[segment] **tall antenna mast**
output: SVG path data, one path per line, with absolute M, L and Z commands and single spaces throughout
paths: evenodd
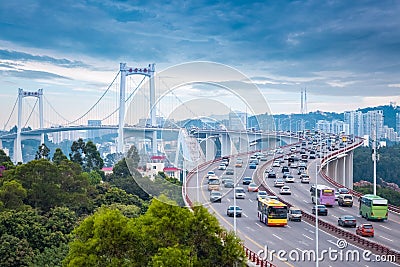
M 307 92 L 305 87 L 304 89 L 304 114 L 308 113 L 307 112 Z
M 301 89 L 301 108 L 300 113 L 303 114 L 304 114 L 304 108 L 303 93 L 303 89 Z

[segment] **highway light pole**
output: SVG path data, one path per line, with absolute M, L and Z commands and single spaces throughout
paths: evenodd
M 316 257 L 316 267 L 320 266 L 319 265 L 319 259 L 318 255 L 319 247 L 319 235 L 318 231 L 319 227 L 318 220 L 318 189 L 317 191 L 318 185 L 318 176 L 320 173 L 321 169 L 321 165 L 319 169 L 318 170 L 318 166 L 316 163 L 316 173 L 315 192 L 315 209 L 316 219 L 315 224 L 316 232 L 315 236 L 316 240 L 316 249 L 315 253 Z

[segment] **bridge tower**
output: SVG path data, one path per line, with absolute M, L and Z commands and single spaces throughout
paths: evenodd
M 38 91 L 36 92 L 29 91 L 25 91 L 21 88 L 19 88 L 18 95 L 18 112 L 17 133 L 17 137 L 15 141 L 14 139 L 14 162 L 16 163 L 21 162 L 23 161 L 22 154 L 21 136 L 22 120 L 22 101 L 24 97 L 35 97 L 39 99 L 39 124 L 40 129 L 43 129 L 44 125 L 43 112 L 43 89 L 38 89 Z M 41 133 L 40 141 L 42 145 L 44 142 L 44 133 Z
M 149 77 L 150 89 L 150 123 L 152 127 L 156 127 L 156 119 L 155 96 L 155 89 L 154 80 L 155 64 L 149 64 L 147 68 L 137 68 L 127 67 L 125 63 L 120 63 L 120 73 L 121 77 L 120 88 L 119 119 L 118 126 L 117 152 L 124 153 L 124 148 L 123 144 L 124 138 L 123 131 L 125 115 L 125 106 L 126 78 L 127 76 L 136 74 L 145 76 Z M 157 154 L 157 131 L 155 130 L 152 137 L 152 152 L 154 155 Z

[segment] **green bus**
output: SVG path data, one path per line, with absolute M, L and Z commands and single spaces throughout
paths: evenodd
M 379 220 L 387 220 L 388 216 L 388 200 L 379 196 L 370 194 L 368 194 L 361 197 L 360 196 L 359 203 L 360 201 L 359 209 L 360 215 L 368 220 L 372 219 Z

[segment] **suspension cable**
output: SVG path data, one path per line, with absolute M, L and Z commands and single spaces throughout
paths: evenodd
M 139 88 L 143 82 L 145 80 L 146 76 L 144 76 L 140 83 L 137 86 L 124 102 L 124 103 L 128 102 L 128 101 L 135 93 Z M 108 115 L 104 118 L 101 120 L 103 121 L 109 118 L 117 112 L 120 108 L 121 107 L 117 107 L 112 113 Z
M 27 125 L 34 111 L 39 99 L 37 98 L 33 107 L 32 108 L 30 113 L 27 119 L 25 125 L 21 128 L 26 128 Z M 30 106 L 29 103 L 28 105 Z
M 111 83 L 103 94 L 96 102 L 88 111 L 78 118 L 74 120 L 67 123 L 66 125 L 69 125 L 76 122 L 77 121 L 81 119 L 85 116 L 91 111 L 95 108 L 95 107 L 102 99 L 109 90 L 117 78 L 120 73 L 120 71 L 119 70 L 117 74 Z
M 4 126 L 3 130 L 5 131 L 6 127 L 8 124 L 11 118 L 13 113 L 14 113 L 15 108 L 18 101 L 18 96 L 15 102 L 9 117 L 7 121 Z

